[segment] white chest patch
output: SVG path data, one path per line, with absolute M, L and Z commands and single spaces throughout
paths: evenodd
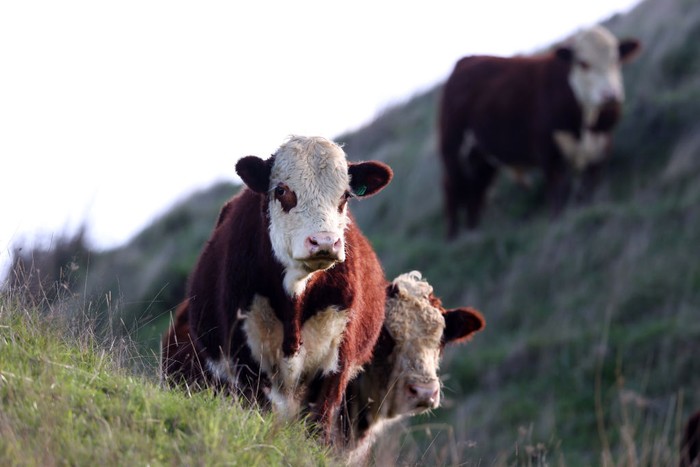
M 610 141 L 610 135 L 606 133 L 583 131 L 581 139 L 577 139 L 575 135 L 569 132 L 563 131 L 554 131 L 553 138 L 565 158 L 576 170 L 582 170 L 592 163 L 600 162 L 605 157 Z
M 268 396 L 276 410 L 286 418 L 293 418 L 299 413 L 300 401 L 309 378 L 319 371 L 328 374 L 338 371 L 339 349 L 348 320 L 348 310 L 339 310 L 335 307 L 330 307 L 317 313 L 304 323 L 301 331 L 303 343 L 296 355 L 285 358 L 282 351 L 283 335 L 282 323 L 278 320 L 267 298 L 256 295 L 243 325 L 252 356 L 271 380 L 272 387 Z

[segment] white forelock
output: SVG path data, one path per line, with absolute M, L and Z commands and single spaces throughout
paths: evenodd
M 440 342 L 445 325 L 441 310 L 437 309 L 430 302 L 430 295 L 433 291 L 432 286 L 422 278 L 421 273 L 417 271 L 413 271 L 397 276 L 393 283 L 399 291 L 396 297 L 387 297 L 385 324 L 394 339 L 403 345 L 409 343 L 416 346 L 433 346 Z

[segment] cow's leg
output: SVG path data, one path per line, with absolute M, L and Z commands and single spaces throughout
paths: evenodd
M 568 200 L 570 189 L 570 172 L 564 160 L 556 150 L 552 147 L 552 156 L 548 158 L 544 168 L 545 174 L 546 196 L 547 197 L 550 211 L 550 216 L 554 218 L 558 217 L 561 213 Z
M 594 191 L 600 183 L 604 169 L 605 162 L 600 162 L 596 163 L 593 163 L 586 167 L 580 176 L 580 182 L 576 191 L 574 194 L 576 202 L 584 204 L 590 202 Z
M 459 191 L 459 187 L 456 178 L 446 173 L 443 180 L 444 186 L 444 194 L 445 198 L 444 203 L 445 214 L 447 222 L 447 239 L 454 239 L 457 234 L 459 223 L 458 215 L 459 216 L 458 209 L 460 205 L 460 198 L 462 195 Z
M 318 382 L 317 391 L 313 391 L 314 393 L 310 405 L 311 413 L 311 417 L 325 442 L 329 443 L 333 441 L 334 425 L 348 381 L 348 372 L 341 369 L 340 372 L 323 375 Z M 340 436 L 336 429 L 335 435 Z
M 467 171 L 466 186 L 462 188 L 466 195 L 467 221 L 467 228 L 472 229 L 477 227 L 481 217 L 481 213 L 485 200 L 486 194 L 497 173 L 497 168 L 489 161 L 486 158 L 482 151 L 475 147 L 470 152 L 467 159 Z
M 463 122 L 457 122 L 459 125 L 452 125 L 448 124 L 449 120 L 446 119 L 441 125 L 440 150 L 443 161 L 443 175 L 444 207 L 447 224 L 447 239 L 453 239 L 456 235 L 459 227 L 458 210 L 460 206 L 460 200 L 464 195 L 459 191 L 464 189 L 464 181 L 463 169 L 460 163 L 460 151 L 464 140 L 465 132 L 463 129 Z M 459 129 L 454 132 L 453 127 Z

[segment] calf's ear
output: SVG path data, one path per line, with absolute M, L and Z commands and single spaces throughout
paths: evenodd
M 350 177 L 350 187 L 354 195 L 358 197 L 368 197 L 382 190 L 391 180 L 393 176 L 393 172 L 389 166 L 383 163 L 375 161 L 350 163 L 348 169 Z
M 638 40 L 634 39 L 626 39 L 620 41 L 618 46 L 619 50 L 620 63 L 627 63 L 633 60 L 638 54 L 641 49 L 641 44 Z
M 443 316 L 445 320 L 445 328 L 443 334 L 443 343 L 455 342 L 456 343 L 465 341 L 469 339 L 473 333 L 482 330 L 485 326 L 485 321 L 481 313 L 473 308 L 467 307 L 447 310 Z
M 267 192 L 269 188 L 271 169 L 271 159 L 263 160 L 256 156 L 247 156 L 240 159 L 236 164 L 236 171 L 246 185 L 252 190 L 258 193 L 263 193 Z

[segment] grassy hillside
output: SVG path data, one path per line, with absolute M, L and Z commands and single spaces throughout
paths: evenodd
M 24 305 L 9 291 L 0 295 L 0 464 L 5 466 L 82 465 L 288 465 L 311 466 L 331 465 L 335 463 L 325 450 L 304 435 L 304 428 L 299 424 L 287 425 L 276 422 L 270 417 L 242 407 L 231 401 L 205 393 L 191 395 L 162 389 L 153 374 L 150 378 L 131 373 L 129 358 L 134 356 L 123 340 L 104 341 L 97 337 L 85 316 L 72 310 L 56 308 L 47 313 Z
M 447 244 L 444 240 L 440 165 L 436 152 L 435 119 L 440 86 L 387 110 L 361 130 L 337 137 L 352 159 L 380 159 L 390 164 L 396 173 L 393 183 L 377 197 L 351 205 L 359 224 L 377 249 L 389 277 L 411 269 L 421 269 L 448 307 L 470 304 L 483 311 L 488 325 L 470 344 L 447 353 L 443 366 L 446 405 L 429 417 L 419 417 L 397 437 L 406 462 L 432 464 L 470 463 L 485 465 L 543 464 L 572 465 L 675 465 L 679 428 L 686 414 L 700 406 L 700 208 L 700 5 L 695 0 L 646 0 L 628 14 L 611 18 L 605 23 L 617 36 L 637 36 L 645 47 L 637 60 L 624 68 L 627 97 L 623 119 L 615 134 L 613 150 L 601 184 L 587 204 L 573 205 L 557 221 L 549 221 L 536 173 L 533 188 L 527 191 L 502 174 L 490 196 L 481 227 Z M 184 201 L 120 250 L 92 254 L 79 270 L 88 277 L 72 290 L 83 302 L 110 295 L 115 321 L 134 331 L 150 350 L 150 364 L 170 309 L 181 299 L 185 278 L 210 231 L 223 200 L 235 192 L 234 186 L 222 185 Z
M 700 146 L 700 49 L 696 46 L 700 24 L 700 3 L 680 0 L 647 0 L 628 15 L 611 18 L 606 24 L 618 35 L 639 37 L 644 44 L 644 53 L 624 70 L 628 101 L 604 180 L 589 204 L 570 207 L 562 218 L 549 222 L 539 184 L 529 191 L 517 186 L 502 173 L 490 198 L 484 221 L 477 231 L 465 233 L 453 243 L 445 243 L 441 201 L 441 176 L 434 129 L 439 87 L 387 112 L 358 132 L 340 137 L 352 158 L 385 160 L 397 171 L 393 183 L 380 197 L 354 207 L 360 223 L 375 243 L 389 276 L 414 268 L 424 272 L 450 307 L 469 303 L 483 310 L 488 328 L 464 350 L 450 353 L 445 367 L 447 396 L 453 401 L 450 407 L 437 413 L 436 418 L 454 429 L 457 448 L 467 458 L 516 460 L 510 446 L 529 443 L 533 455 L 545 454 L 569 465 L 629 464 L 632 455 L 635 465 L 673 465 L 677 428 L 689 410 L 700 407 L 700 324 Z

